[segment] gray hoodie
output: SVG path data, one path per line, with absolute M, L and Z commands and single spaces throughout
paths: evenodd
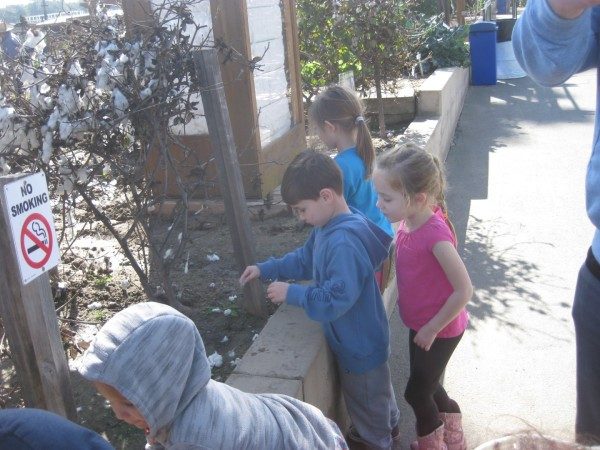
M 211 379 L 211 372 L 202 339 L 194 323 L 185 316 L 167 305 L 149 302 L 133 305 L 118 313 L 103 326 L 82 360 L 79 372 L 90 381 L 98 381 L 114 387 L 138 409 L 150 427 L 149 439 L 155 439 L 169 449 L 229 449 L 233 450 L 254 449 L 266 450 L 293 449 L 342 449 L 346 448 L 338 428 L 315 407 L 288 396 L 272 394 L 249 394 Z

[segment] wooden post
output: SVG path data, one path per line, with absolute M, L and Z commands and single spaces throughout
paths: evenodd
M 220 188 L 223 198 L 235 255 L 240 271 L 248 265 L 254 264 L 256 260 L 251 229 L 242 181 L 241 173 L 234 140 L 217 54 L 216 50 L 201 50 L 194 54 L 195 69 L 200 80 L 201 94 L 203 104 L 213 152 L 217 166 L 220 180 Z M 250 313 L 260 316 L 267 317 L 266 302 L 259 279 L 246 284 L 244 288 L 244 306 Z
M 68 364 L 60 336 L 48 273 L 43 274 L 25 285 L 21 284 L 20 274 L 10 230 L 9 216 L 3 196 L 4 185 L 22 178 L 24 174 L 0 177 L 0 234 L 0 312 L 14 363 L 22 388 L 22 395 L 27 406 L 50 410 L 72 420 L 76 420 L 76 411 L 71 389 Z
M 465 0 L 456 0 L 456 11 L 457 21 L 459 25 L 465 25 L 465 19 L 464 15 L 465 5 Z

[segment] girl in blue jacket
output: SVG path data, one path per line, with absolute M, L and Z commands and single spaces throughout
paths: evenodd
M 377 206 L 377 196 L 371 177 L 375 154 L 369 129 L 365 120 L 363 107 L 355 93 L 341 86 L 334 85 L 329 87 L 318 95 L 309 110 L 309 120 L 315 128 L 319 137 L 328 148 L 334 149 L 338 152 L 334 159 L 342 173 L 344 198 L 349 206 L 357 209 L 389 235 L 393 236 L 393 230 L 390 223 Z M 380 288 L 383 284 L 384 270 L 380 269 L 376 273 L 376 278 Z

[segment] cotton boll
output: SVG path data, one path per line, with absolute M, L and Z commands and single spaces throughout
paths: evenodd
M 73 132 L 73 125 L 67 120 L 62 121 L 62 119 L 59 124 L 59 131 L 60 139 L 67 141 L 71 136 Z
M 209 356 L 207 358 L 209 362 L 211 369 L 214 367 L 221 367 L 223 363 L 223 359 L 221 355 L 215 351 L 214 353 Z
M 27 145 L 26 150 L 36 150 L 39 148 L 40 144 L 38 136 L 35 129 L 31 128 L 27 133 L 27 135 L 26 139 Z
M 115 109 L 117 116 L 121 118 L 125 116 L 125 112 L 129 107 L 129 103 L 127 99 L 121 91 L 117 88 L 115 88 L 112 93 L 112 98 Z
M 79 111 L 82 105 L 82 102 L 79 96 L 72 87 L 63 84 L 59 87 L 58 94 L 58 105 L 60 109 L 63 114 L 74 114 Z
M 119 48 L 114 42 L 110 42 L 104 49 L 106 53 L 110 52 L 114 52 L 119 51 Z
M 96 88 L 101 91 L 107 91 L 111 90 L 114 83 L 113 78 L 114 72 L 114 68 L 109 64 L 113 63 L 109 63 L 105 64 L 104 61 L 102 65 L 98 70 L 96 78 Z
M 87 183 L 87 182 L 89 178 L 89 174 L 86 168 L 81 168 L 76 171 L 76 176 L 78 181 L 83 184 Z
M 56 108 L 55 106 L 54 110 L 50 116 L 46 125 L 51 130 L 56 128 L 58 124 L 60 117 L 60 112 L 57 106 Z
M 84 133 L 88 131 L 92 128 L 93 120 L 92 114 L 90 112 L 86 112 L 83 118 L 72 121 L 71 124 L 72 128 L 71 133 L 71 138 L 76 139 L 81 138 Z
M 49 130 L 48 132 L 46 132 L 43 139 L 42 150 L 42 161 L 46 164 L 48 164 L 52 155 L 53 151 L 53 138 L 52 134 Z
M 97 89 L 95 83 L 92 81 L 88 81 L 82 99 L 82 104 L 85 109 L 93 109 L 99 105 L 101 98 L 100 100 L 101 90 Z
M 152 92 L 150 88 L 145 88 L 140 92 L 140 96 L 141 100 L 144 100 L 152 95 Z
M 71 65 L 68 72 L 68 75 L 75 77 L 79 77 L 83 76 L 83 70 L 79 62 L 79 60 L 75 60 Z
M 66 177 L 62 177 L 62 183 L 59 185 L 57 187 L 58 192 L 68 194 L 72 192 L 74 186 L 73 182 L 70 178 Z
M 21 82 L 24 89 L 27 89 L 32 86 L 35 82 L 36 81 L 34 73 L 35 73 L 35 69 L 34 69 L 30 67 L 24 67 L 23 71 L 21 75 Z
M 144 63 L 145 71 L 144 75 L 146 76 L 150 76 L 153 74 L 154 70 L 153 70 L 155 67 L 154 60 L 156 56 L 154 52 L 148 51 L 144 51 L 142 55 L 144 59 Z
M 0 158 L 0 172 L 4 173 L 2 174 L 7 174 L 10 172 L 11 168 L 7 163 L 4 158 Z

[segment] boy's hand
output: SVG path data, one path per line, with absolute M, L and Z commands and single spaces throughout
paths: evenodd
M 289 285 L 289 283 L 276 281 L 270 284 L 267 289 L 267 296 L 271 301 L 272 303 L 276 304 L 280 304 L 285 302 Z
M 413 340 L 415 344 L 424 350 L 429 351 L 438 333 L 426 324 L 419 330 L 415 336 L 414 340 Z
M 247 282 L 259 277 L 260 275 L 260 269 L 255 265 L 250 265 L 252 266 L 247 266 L 246 268 L 240 277 L 239 282 L 242 286 L 246 284 Z

